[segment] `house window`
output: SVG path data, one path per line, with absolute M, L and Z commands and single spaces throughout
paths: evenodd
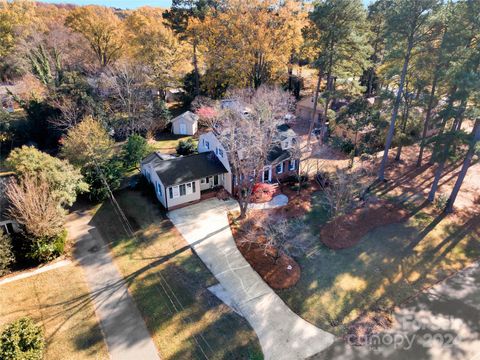
M 283 162 L 279 163 L 276 167 L 276 173 L 278 174 L 282 174 L 283 172 Z
M 184 184 L 180 185 L 179 188 L 180 196 L 185 196 L 186 194 L 186 185 Z
M 205 141 L 205 147 L 208 149 L 210 149 L 210 146 L 209 141 Z
M 292 171 L 296 169 L 296 161 L 297 160 L 294 159 L 290 160 L 289 166 L 289 170 Z
M 162 191 L 160 183 L 156 183 L 157 191 L 158 195 L 161 197 L 162 195 Z
M 223 157 L 223 150 L 222 149 L 218 149 L 218 155 L 220 155 L 220 157 Z
M 187 183 L 186 186 L 186 194 L 188 195 L 194 193 L 195 193 L 195 182 L 191 182 L 193 183 Z

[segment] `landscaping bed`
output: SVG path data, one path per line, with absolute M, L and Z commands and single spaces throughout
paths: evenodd
M 272 289 L 284 289 L 289 288 L 296 284 L 300 278 L 301 272 L 299 265 L 290 257 L 284 254 L 281 255 L 275 262 L 272 254 L 266 253 L 264 249 L 257 245 L 244 243 L 242 244 L 237 244 L 237 246 L 244 257 L 247 261 Z
M 276 249 L 270 247 L 266 249 L 261 245 L 263 242 L 261 228 L 255 228 L 254 230 L 258 238 L 258 244 L 245 241 L 245 231 L 241 228 L 249 220 L 233 220 L 237 217 L 233 214 L 229 212 L 229 221 L 231 228 L 237 247 L 247 261 L 269 286 L 277 290 L 290 288 L 296 284 L 299 280 L 301 275 L 301 271 L 300 267 L 293 258 L 285 254 L 280 254 L 276 262 L 275 257 Z M 260 222 L 268 217 L 268 212 L 259 210 L 250 212 L 250 216 Z
M 408 211 L 394 204 L 387 201 L 380 201 L 375 203 L 371 203 L 364 207 L 357 208 L 353 212 L 339 217 L 325 224 L 320 230 L 320 240 L 328 247 L 332 249 L 343 249 L 351 247 L 357 244 L 363 236 L 378 227 L 405 221 L 408 219 L 409 215 Z

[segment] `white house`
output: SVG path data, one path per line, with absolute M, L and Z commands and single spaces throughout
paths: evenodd
M 180 135 L 193 135 L 197 132 L 198 128 L 198 124 L 199 116 L 189 111 L 188 111 L 171 120 L 172 126 L 172 133 Z
M 225 185 L 227 170 L 219 160 L 213 151 L 209 151 L 193 155 L 173 158 L 164 156 L 158 153 L 152 153 L 143 160 L 141 164 L 141 172 L 154 187 L 157 198 L 167 210 L 178 207 L 182 205 L 200 200 L 202 193 L 212 188 L 224 186 Z
M 234 188 L 234 179 L 226 150 L 213 131 L 200 135 L 198 145 L 198 154 L 181 157 L 168 156 L 158 153 L 152 153 L 141 162 L 141 172 L 154 187 L 158 199 L 166 209 L 170 209 L 194 202 L 199 201 L 204 193 L 217 188 L 223 188 L 232 195 Z M 264 170 L 258 177 L 258 181 L 267 182 L 279 181 L 287 177 L 298 173 L 299 161 L 293 154 L 292 150 L 296 141 L 296 133 L 285 124 L 278 127 L 277 140 L 268 155 Z

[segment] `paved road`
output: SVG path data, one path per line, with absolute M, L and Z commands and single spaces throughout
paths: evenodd
M 326 351 L 311 359 L 326 360 L 335 359 L 350 360 L 363 359 L 374 360 L 378 359 L 409 360 L 480 360 L 480 267 L 477 263 L 427 291 L 400 308 L 395 313 L 396 321 L 392 329 L 376 338 L 378 346 L 351 347 L 342 341 L 337 342 Z
M 169 212 L 168 216 L 183 236 L 214 275 L 236 304 L 236 306 L 251 325 L 258 337 L 266 359 L 283 360 L 304 359 L 323 350 L 332 344 L 334 340 L 334 336 L 310 324 L 291 311 L 285 304 L 249 265 L 238 250 L 235 244 L 228 222 L 227 209 L 236 207 L 236 203 L 230 200 L 225 202 L 217 199 L 211 199 L 191 206 Z
M 84 270 L 97 316 L 99 318 L 101 327 L 106 341 L 111 360 L 131 360 L 135 359 L 150 360 L 160 360 L 159 356 L 142 317 L 129 293 L 122 277 L 115 265 L 107 246 L 96 229 L 88 224 L 91 219 L 90 215 L 78 211 L 68 216 L 67 227 L 69 236 L 76 241 L 75 255 Z

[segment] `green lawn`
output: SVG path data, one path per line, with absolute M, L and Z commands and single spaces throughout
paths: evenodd
M 414 215 L 406 222 L 376 228 L 365 236 L 356 246 L 343 250 L 331 250 L 321 244 L 318 237 L 319 228 L 328 218 L 326 211 L 320 204 L 321 192 L 313 195 L 314 206 L 305 219 L 305 235 L 311 239 L 312 247 L 300 258 L 296 258 L 302 269 L 301 280 L 292 288 L 278 292 L 284 301 L 297 313 L 309 321 L 326 330 L 339 335 L 344 333 L 345 326 L 363 311 L 376 308 L 389 308 L 395 304 L 400 304 L 413 296 L 419 291 L 436 283 L 480 257 L 480 221 L 479 217 L 450 219 L 434 215 L 431 208 L 417 209 L 413 203 L 408 206 Z
M 154 151 L 158 151 L 162 153 L 171 154 L 176 153 L 176 148 L 178 144 L 181 140 L 185 141 L 190 138 L 192 138 L 192 136 L 177 135 L 164 133 L 157 136 L 156 139 L 149 142 L 152 147 Z M 196 144 L 198 142 L 194 139 Z
M 85 282 L 82 270 L 79 265 L 72 264 L 63 267 L 9 283 L 0 286 L 0 332 L 6 324 L 25 316 L 29 316 L 42 327 L 45 335 L 46 345 L 44 359 L 53 360 L 73 359 L 71 360 L 108 359 L 107 349 L 94 310 L 89 291 Z
M 216 283 L 215 279 L 197 256 L 193 253 L 154 200 L 152 195 L 144 195 L 138 191 L 125 190 L 117 194 L 117 199 L 136 233 L 136 239 L 127 237 L 117 216 L 109 202 L 104 204 L 96 212 L 93 221 L 104 237 L 110 243 L 117 265 L 127 281 L 130 290 L 144 318 L 163 359 L 204 359 L 203 351 L 209 359 L 262 359 L 261 351 L 256 335 L 245 320 L 236 314 L 208 292 L 207 287 Z

